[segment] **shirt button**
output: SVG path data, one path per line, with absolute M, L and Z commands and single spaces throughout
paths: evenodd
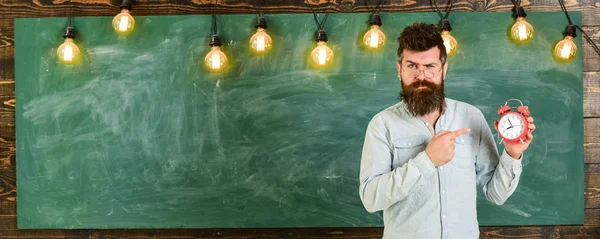
M 447 217 L 444 215 L 442 215 L 442 219 L 445 219 Z
M 413 145 L 409 142 L 408 145 L 409 146 Z
M 445 195 L 445 191 L 442 191 L 442 195 Z
M 443 166 L 440 166 L 439 169 L 443 171 Z
M 464 139 L 461 139 L 461 143 L 464 143 Z

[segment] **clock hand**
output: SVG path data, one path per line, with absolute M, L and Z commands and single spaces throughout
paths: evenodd
M 507 118 L 508 121 L 511 127 L 513 126 L 510 120 L 510 118 Z

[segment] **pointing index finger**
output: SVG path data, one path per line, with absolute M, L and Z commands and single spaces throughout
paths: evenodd
M 470 128 L 463 128 L 452 132 L 451 133 L 453 137 L 457 137 L 468 133 L 470 132 Z

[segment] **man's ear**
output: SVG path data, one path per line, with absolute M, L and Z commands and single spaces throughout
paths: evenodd
M 396 61 L 396 65 L 398 73 L 399 77 L 401 73 L 401 67 L 400 62 Z
M 446 62 L 443 67 L 443 76 L 445 76 L 447 75 L 447 72 L 449 63 L 447 62 Z M 441 79 L 444 80 L 445 80 L 445 78 L 445 77 Z

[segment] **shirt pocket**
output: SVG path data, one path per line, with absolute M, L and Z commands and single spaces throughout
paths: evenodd
M 425 137 L 421 135 L 416 135 L 414 136 L 410 136 L 397 138 L 392 141 L 394 146 L 394 155 L 392 165 L 392 170 L 403 165 L 409 160 L 425 149 Z
M 473 152 L 475 149 L 475 141 L 471 134 L 465 134 L 456 138 L 455 145 L 455 152 L 454 157 L 451 162 L 459 168 L 466 169 L 473 169 L 475 165 L 475 155 L 477 155 Z

